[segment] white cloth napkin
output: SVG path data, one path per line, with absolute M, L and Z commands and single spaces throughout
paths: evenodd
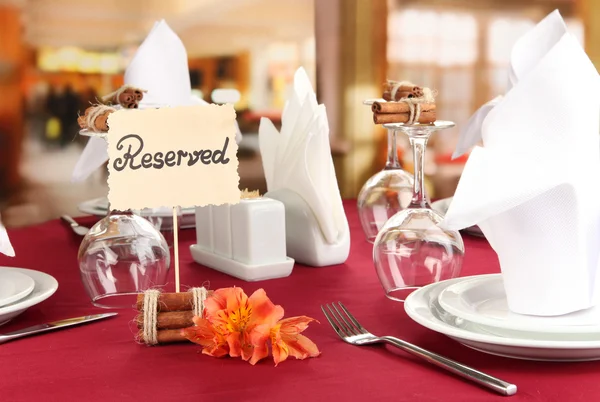
M 481 128 L 483 147 L 476 147 L 470 155 L 452 202 L 442 223 L 444 227 L 457 230 L 478 224 L 499 258 L 509 307 L 515 313 L 549 316 L 565 314 L 594 306 L 597 302 L 599 281 L 600 207 L 600 78 L 595 68 L 573 35 L 566 33 L 560 15 L 554 12 L 514 47 L 511 63 L 516 79 L 512 88 L 487 115 Z M 539 40 L 531 38 L 546 31 L 542 55 Z
M 288 189 L 294 191 L 303 198 L 315 215 L 327 244 L 333 244 L 341 238 L 348 225 L 339 190 L 330 149 L 329 128 L 325 107 L 317 103 L 316 96 L 306 72 L 302 67 L 295 72 L 293 93 L 283 109 L 281 133 L 277 130 L 270 120 L 266 118 L 261 119 L 259 130 L 259 143 L 268 190 Z
M 192 94 L 188 64 L 187 52 L 181 40 L 165 21 L 161 20 L 155 23 L 152 29 L 137 51 L 124 74 L 124 84 L 133 86 L 147 91 L 139 105 L 140 109 L 152 107 L 180 106 L 206 104 L 207 102 Z M 103 138 L 90 138 L 75 167 L 72 176 L 72 181 L 80 182 L 88 178 L 91 174 L 108 160 L 107 144 Z M 241 134 L 238 126 L 236 136 L 236 142 L 241 142 Z
M 192 95 L 187 53 L 181 40 L 165 21 L 155 22 L 152 29 L 137 51 L 125 72 L 124 79 L 124 84 L 147 90 L 139 106 L 140 108 L 170 106 L 180 106 L 207 103 Z
M 0 221 L 0 253 L 10 257 L 14 257 L 15 253 L 5 228 Z
M 549 50 L 554 46 L 567 31 L 567 27 L 558 10 L 555 10 L 519 39 L 513 46 L 509 68 L 507 91 L 515 85 L 535 67 Z M 502 101 L 503 96 L 498 96 L 481 107 L 471 118 L 461 131 L 457 145 L 452 157 L 457 158 L 463 155 L 479 142 L 482 138 L 481 128 L 486 117 L 493 108 Z

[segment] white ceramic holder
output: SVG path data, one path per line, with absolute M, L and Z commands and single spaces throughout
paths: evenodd
M 286 255 L 285 228 L 285 215 L 283 203 L 269 198 L 240 199 L 240 204 L 196 207 L 196 222 L 197 244 L 190 246 L 193 259 L 200 264 L 246 281 L 257 281 L 285 277 L 290 275 L 295 261 Z
M 350 248 L 350 232 L 347 223 L 345 229 L 334 243 L 327 243 L 323 235 L 316 217 L 308 205 L 300 195 L 290 189 L 279 189 L 265 193 L 265 197 L 281 201 L 285 206 L 286 245 L 287 249 L 287 255 L 299 263 L 310 266 L 319 267 L 341 264 L 348 259 Z

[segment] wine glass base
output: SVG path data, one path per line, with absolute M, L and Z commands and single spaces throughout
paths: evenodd
M 138 292 L 131 292 L 129 293 L 116 293 L 96 296 L 92 301 L 92 304 L 97 307 L 106 309 L 127 308 L 136 308 L 137 300 L 138 295 L 142 293 Z
M 414 291 L 421 288 L 418 286 L 414 286 L 412 287 L 404 287 L 391 289 L 387 291 L 386 292 L 386 297 L 391 300 L 399 302 L 404 302 L 409 295 Z

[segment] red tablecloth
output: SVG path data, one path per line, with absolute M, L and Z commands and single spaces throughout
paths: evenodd
M 487 355 L 467 348 L 446 337 L 419 326 L 406 316 L 402 304 L 386 299 L 374 271 L 371 259 L 371 246 L 364 240 L 353 201 L 346 202 L 346 209 L 352 232 L 352 248 L 347 264 L 322 268 L 312 268 L 296 265 L 291 276 L 285 279 L 247 283 L 200 266 L 192 261 L 188 247 L 194 240 L 195 230 L 183 230 L 181 236 L 181 266 L 182 284 L 199 286 L 209 279 L 211 288 L 241 286 L 249 293 L 262 286 L 272 300 L 285 308 L 287 316 L 308 315 L 322 322 L 310 326 L 306 333 L 322 350 L 321 357 L 299 361 L 292 359 L 275 368 L 271 360 L 264 360 L 254 366 L 240 360 L 227 358 L 218 359 L 199 354 L 199 347 L 191 343 L 154 347 L 135 344 L 131 322 L 135 315 L 134 310 L 121 310 L 118 317 L 91 324 L 15 341 L 0 346 L 0 401 L 220 401 L 439 401 L 486 401 L 503 398 L 409 356 L 399 350 L 380 347 L 354 347 L 341 341 L 323 317 L 319 305 L 341 300 L 368 329 L 378 334 L 394 335 L 519 385 L 517 394 L 511 401 L 600 401 L 600 363 L 549 363 L 522 361 Z M 36 269 L 53 275 L 61 285 L 55 295 L 0 328 L 1 333 L 40 323 L 105 311 L 91 306 L 80 280 L 76 258 L 80 238 L 57 220 L 45 224 L 9 232 L 17 254 L 14 260 L 0 255 L 0 265 Z M 497 258 L 485 240 L 465 236 L 466 254 L 462 275 L 499 272 Z

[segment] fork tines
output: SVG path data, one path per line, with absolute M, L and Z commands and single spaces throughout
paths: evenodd
M 320 306 L 326 318 L 338 335 L 343 339 L 350 337 L 369 333 L 365 329 L 347 309 L 341 302 L 333 303 Z

